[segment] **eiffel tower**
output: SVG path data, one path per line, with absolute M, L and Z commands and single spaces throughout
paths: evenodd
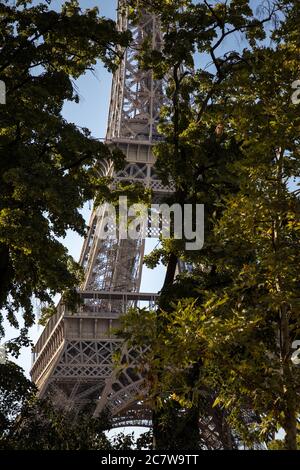
M 119 327 L 119 316 L 130 307 L 146 306 L 154 309 L 157 293 L 141 293 L 140 289 L 145 242 L 141 236 L 138 240 L 119 240 L 110 236 L 104 240 L 99 237 L 107 214 L 105 207 L 95 207 L 90 220 L 88 235 L 83 245 L 80 262 L 85 272 L 85 280 L 80 292 L 83 303 L 76 312 L 69 311 L 63 303 L 59 303 L 56 314 L 50 319 L 34 348 L 31 376 L 39 389 L 41 397 L 49 394 L 66 407 L 80 407 L 88 403 L 96 403 L 95 415 L 99 415 L 104 408 L 109 410 L 115 427 L 127 425 L 150 426 L 152 413 L 136 398 L 145 395 L 144 379 L 136 373 L 132 367 L 117 375 L 114 369 L 114 353 L 122 347 L 122 341 L 114 336 L 114 330 Z M 103 176 L 113 177 L 114 183 L 138 183 L 152 189 L 154 196 L 157 200 L 172 190 L 163 186 L 156 176 L 153 167 L 155 160 L 152 150 L 154 144 L 159 138 L 157 127 L 160 109 L 163 101 L 162 82 L 154 79 L 152 71 L 144 71 L 139 68 L 137 54 L 146 38 L 151 40 L 154 49 L 161 49 L 162 35 L 158 21 L 154 15 L 144 12 L 136 25 L 129 21 L 125 0 L 118 0 L 118 28 L 122 31 L 130 30 L 133 38 L 132 44 L 125 52 L 122 62 L 113 77 L 106 144 L 120 148 L 126 157 L 126 163 L 123 171 L 115 172 L 112 162 L 103 163 L 100 170 Z M 133 365 L 138 351 L 125 350 L 125 354 L 128 362 Z
M 140 351 L 127 349 L 122 341 L 113 334 L 120 324 L 119 318 L 128 308 L 141 306 L 154 310 L 158 293 L 141 293 L 140 289 L 145 242 L 142 236 L 137 240 L 121 240 L 111 237 L 103 240 L 99 235 L 103 230 L 107 214 L 105 206 L 94 208 L 89 225 L 89 231 L 83 245 L 80 260 L 85 272 L 85 280 L 80 292 L 83 304 L 73 313 L 61 301 L 57 307 L 57 312 L 48 322 L 33 350 L 33 362 L 31 377 L 38 387 L 40 398 L 49 395 L 65 409 L 75 408 L 79 409 L 88 404 L 94 404 L 94 416 L 100 416 L 102 411 L 107 410 L 112 418 L 112 427 L 135 426 L 150 427 L 152 414 L 145 399 L 147 391 L 143 377 L 136 372 L 135 364 Z M 157 17 L 145 11 L 140 15 L 138 23 L 132 23 L 128 17 L 125 0 L 118 0 L 118 28 L 122 31 L 130 30 L 133 38 L 132 44 L 125 52 L 122 62 L 113 77 L 106 143 L 122 150 L 127 159 L 123 171 L 116 172 L 111 161 L 104 162 L 99 170 L 102 174 L 113 178 L 114 183 L 139 183 L 152 190 L 153 199 L 158 201 L 172 192 L 172 188 L 163 186 L 155 174 L 154 165 L 153 145 L 160 139 L 157 129 L 160 109 L 164 101 L 163 82 L 154 79 L 152 72 L 140 69 L 137 56 L 145 39 L 150 40 L 153 48 L 159 50 L 162 45 L 163 37 Z M 199 435 L 205 449 L 226 449 L 230 432 L 220 411 L 212 408 L 213 397 L 209 395 L 203 398 L 204 413 L 199 420 Z M 121 356 L 129 367 L 118 372 L 114 366 L 114 353 L 121 350 Z M 151 237 L 160 235 L 152 232 Z

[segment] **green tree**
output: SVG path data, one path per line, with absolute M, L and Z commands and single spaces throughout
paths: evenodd
M 36 392 L 36 388 L 32 382 L 25 377 L 21 368 L 12 362 L 7 362 L 4 364 L 0 364 L 0 446 L 1 442 L 5 437 L 9 431 L 10 427 L 21 411 L 26 402 L 34 396 Z
M 50 398 L 40 399 L 37 395 L 36 386 L 26 378 L 22 369 L 12 362 L 8 361 L 4 364 L 0 364 L 0 450 L 119 450 L 142 449 L 148 448 L 151 444 L 151 433 L 145 433 L 135 440 L 133 434 L 127 434 L 119 433 L 109 438 L 106 433 L 111 427 L 111 421 L 109 416 L 104 414 L 95 419 L 91 417 L 93 410 L 93 403 L 79 409 L 69 409 L 64 400 L 54 402 Z
M 110 420 L 105 416 L 93 420 L 88 409 L 80 410 L 69 410 L 64 406 L 63 402 L 55 407 L 49 398 L 40 400 L 37 396 L 37 390 L 34 384 L 26 378 L 21 368 L 12 362 L 8 362 L 0 365 L 0 449 L 15 450 L 103 450 L 115 447 L 117 443 L 110 443 L 104 433 L 110 426 Z M 118 445 L 130 445 L 124 437 L 119 436 Z
M 299 17 L 298 2 L 270 2 L 271 8 L 264 21 L 256 17 L 247 2 L 200 2 L 196 6 L 186 1 L 184 12 L 178 11 L 178 2 L 167 2 L 161 17 L 167 23 L 164 48 L 161 53 L 144 51 L 144 64 L 153 67 L 158 76 L 163 76 L 171 69 L 168 92 L 171 104 L 163 110 L 161 130 L 167 139 L 156 148 L 158 171 L 165 181 L 172 179 L 176 186 L 175 202 L 200 202 L 206 205 L 206 236 L 204 249 L 199 253 L 187 253 L 181 243 L 169 241 L 147 259 L 151 267 L 161 259 L 167 264 L 167 276 L 162 292 L 158 317 L 150 313 L 148 334 L 144 331 L 146 312 L 130 314 L 124 324 L 130 342 L 151 344 L 151 351 L 144 359 L 152 373 L 149 379 L 153 397 L 164 408 L 170 397 L 186 409 L 194 409 L 209 396 L 213 396 L 212 410 L 220 410 L 231 427 L 231 438 L 250 446 L 270 440 L 279 426 L 286 430 L 286 449 L 296 449 L 299 375 L 290 361 L 293 343 L 299 328 L 299 281 L 296 258 L 299 248 L 299 199 L 289 188 L 290 178 L 299 177 L 299 109 L 291 103 L 292 82 L 299 78 L 299 32 L 295 26 Z M 224 50 L 223 40 L 234 32 L 243 32 L 248 40 L 243 50 Z M 210 57 L 213 65 L 210 69 L 202 67 L 192 74 L 187 71 L 193 64 L 192 56 L 196 51 Z M 194 263 L 194 272 L 174 278 L 178 258 Z M 266 47 L 263 41 L 267 36 L 273 40 L 271 47 Z M 272 18 L 276 19 L 271 32 L 268 21 Z M 143 332 L 138 332 L 139 321 L 143 321 Z M 150 3 L 158 14 L 156 2 Z
M 286 26 L 276 34 L 279 43 L 275 50 L 268 49 L 258 53 L 251 74 L 251 85 L 255 87 L 255 95 L 246 84 L 236 87 L 237 93 L 245 97 L 238 110 L 233 106 L 230 122 L 244 141 L 245 159 L 239 166 L 242 184 L 239 193 L 226 199 L 226 211 L 214 230 L 225 255 L 217 269 L 228 271 L 232 279 L 232 285 L 216 293 L 211 292 L 207 309 L 216 321 L 210 321 L 210 333 L 211 345 L 220 361 L 216 361 L 224 387 L 219 400 L 224 404 L 229 400 L 237 407 L 239 400 L 248 397 L 261 417 L 260 428 L 262 435 L 272 429 L 281 427 L 286 431 L 285 448 L 296 449 L 300 373 L 290 360 L 293 350 L 293 341 L 298 339 L 300 323 L 299 312 L 299 276 L 297 261 L 300 246 L 299 229 L 300 202 L 298 196 L 299 191 L 291 189 L 291 180 L 300 176 L 299 155 L 299 107 L 291 103 L 291 83 L 300 73 L 297 56 L 299 49 L 299 36 L 291 29 L 285 34 Z M 274 75 L 274 64 L 281 65 Z
M 103 417 L 95 419 L 91 417 L 91 410 L 87 409 L 83 409 L 79 411 L 74 409 L 70 410 L 53 405 L 49 399 L 42 400 L 35 398 L 23 406 L 21 412 L 12 424 L 4 436 L 1 445 L 2 449 L 11 450 L 108 450 L 113 447 L 104 433 L 109 427 L 109 421 Z M 119 441 L 123 441 L 121 436 Z
M 8 346 L 15 353 L 20 346 L 28 344 L 27 331 L 34 321 L 33 297 L 53 306 L 52 296 L 57 293 L 62 294 L 67 302 L 74 303 L 76 297 L 74 289 L 81 281 L 81 271 L 58 238 L 65 236 L 68 229 L 72 229 L 81 235 L 85 235 L 86 225 L 80 211 L 85 202 L 107 189 L 107 181 L 100 178 L 98 170 L 100 162 L 111 158 L 118 167 L 122 162 L 122 156 L 115 150 L 110 150 L 102 143 L 91 137 L 90 132 L 66 121 L 61 114 L 65 100 L 79 102 L 74 81 L 87 70 L 93 70 L 97 60 L 101 60 L 111 71 L 117 66 L 122 47 L 127 45 L 130 38 L 127 33 L 119 33 L 114 22 L 100 16 L 97 8 L 82 11 L 77 0 L 66 1 L 59 12 L 52 9 L 50 1 L 43 1 L 35 5 L 26 0 L 18 0 L 15 5 L 7 1 L 0 3 L 0 79 L 5 82 L 7 92 L 6 105 L 0 106 L 0 298 L 1 320 L 6 315 L 11 325 L 21 329 L 19 338 Z M 19 314 L 22 310 L 23 316 L 21 323 Z M 2 325 L 0 333 L 4 333 Z

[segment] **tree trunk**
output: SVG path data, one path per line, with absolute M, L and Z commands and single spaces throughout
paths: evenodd
M 284 429 L 286 433 L 285 440 L 285 446 L 286 450 L 297 450 L 297 421 L 296 416 L 295 407 L 291 406 L 288 403 L 287 409 L 285 413 L 284 425 Z
M 164 294 L 164 291 L 173 284 L 175 277 L 178 261 L 178 260 L 177 256 L 173 253 L 171 253 L 167 268 L 166 274 L 163 287 L 161 293 Z
M 291 369 L 292 365 L 290 358 L 291 345 L 289 331 L 289 320 L 288 316 L 287 305 L 283 305 L 281 308 L 281 354 L 283 374 L 284 398 L 284 414 L 283 427 L 286 433 L 285 440 L 285 446 L 287 450 L 297 450 L 297 422 L 295 402 L 295 393 L 293 389 L 293 374 Z
M 1 245 L 0 243 L 0 307 L 2 306 L 5 301 L 7 297 L 10 283 L 10 270 L 9 251 L 8 247 L 5 245 Z
M 166 304 L 165 295 L 169 287 L 173 284 L 175 277 L 177 266 L 178 260 L 177 256 L 171 252 L 168 264 L 164 282 L 161 292 L 159 308 L 157 312 L 157 328 L 158 332 L 164 328 L 164 322 L 161 318 L 160 311 L 164 306 L 165 302 Z M 166 441 L 166 432 L 162 429 L 161 422 L 163 418 L 164 414 L 164 409 L 160 410 L 154 409 L 152 413 L 153 437 L 153 449 L 157 450 L 160 449 L 162 450 L 165 449 Z M 164 373 L 161 370 L 160 373 Z M 159 381 L 159 375 L 158 378 Z
M 199 406 L 194 406 L 183 413 L 178 403 L 170 401 L 162 409 L 153 411 L 153 446 L 154 450 L 162 450 L 166 451 L 173 450 L 194 450 L 199 449 L 199 445 L 200 441 L 199 437 L 200 433 L 199 426 Z

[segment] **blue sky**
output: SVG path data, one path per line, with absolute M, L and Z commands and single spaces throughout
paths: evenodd
M 90 72 L 83 76 L 76 82 L 79 89 L 80 100 L 80 104 L 70 103 L 66 103 L 63 113 L 67 120 L 83 127 L 88 127 L 91 131 L 93 136 L 97 138 L 104 138 L 106 134 L 106 129 L 110 98 L 111 78 L 111 74 L 99 63 L 96 67 L 94 73 Z M 81 0 L 82 8 L 90 8 L 94 6 L 98 6 L 101 15 L 115 19 L 117 2 L 116 0 Z M 54 5 L 62 2 L 54 0 Z

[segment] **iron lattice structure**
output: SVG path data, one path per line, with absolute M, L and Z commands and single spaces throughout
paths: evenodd
M 57 308 L 57 313 L 49 321 L 34 348 L 31 375 L 40 390 L 40 396 L 49 395 L 65 408 L 82 407 L 87 404 L 95 403 L 95 416 L 99 416 L 102 411 L 108 410 L 113 419 L 113 426 L 151 426 L 151 412 L 143 400 L 147 390 L 143 378 L 134 367 L 140 352 L 135 350 L 128 350 L 122 341 L 114 336 L 114 330 L 119 327 L 119 316 L 130 307 L 142 307 L 155 308 L 157 293 L 140 293 L 140 288 L 144 249 L 144 240 L 119 240 L 113 237 L 103 240 L 99 236 L 105 223 L 106 207 L 95 208 L 91 216 L 89 232 L 82 250 L 80 261 L 85 271 L 85 278 L 81 293 L 83 304 L 76 312 L 71 312 L 61 302 Z M 159 200 L 173 189 L 163 186 L 155 174 L 154 167 L 153 145 L 160 139 L 157 129 L 159 114 L 164 99 L 162 82 L 154 79 L 152 72 L 140 69 L 137 55 L 145 39 L 152 42 L 153 49 L 161 49 L 162 35 L 159 23 L 155 16 L 144 11 L 136 25 L 131 23 L 126 12 L 126 0 L 118 0 L 118 25 L 120 30 L 130 30 L 133 37 L 132 45 L 126 51 L 121 64 L 113 79 L 108 127 L 106 142 L 120 148 L 126 156 L 126 167 L 117 174 L 109 161 L 102 165 L 102 174 L 113 178 L 115 182 L 126 182 L 139 183 L 152 189 L 154 199 Z M 211 449 L 224 448 L 224 442 L 228 442 L 228 429 L 223 417 L 212 410 L 210 399 L 199 421 L 200 439 L 204 447 Z M 114 368 L 114 354 L 119 350 L 128 367 L 120 373 Z
M 121 340 L 116 338 L 113 332 L 119 325 L 119 316 L 130 307 L 142 307 L 155 308 L 156 294 L 139 293 L 145 242 L 142 237 L 136 240 L 120 240 L 111 236 L 103 241 L 99 236 L 104 227 L 107 214 L 105 207 L 94 208 L 89 225 L 90 229 L 82 250 L 80 261 L 85 271 L 85 278 L 81 293 L 83 304 L 76 312 L 70 312 L 63 304 L 59 304 L 56 315 L 50 320 L 34 348 L 33 354 L 34 362 L 31 372 L 32 378 L 39 388 L 41 396 L 49 394 L 66 407 L 80 407 L 95 401 L 95 415 L 99 415 L 104 408 L 108 408 L 115 426 L 126 425 L 139 425 L 148 426 L 152 423 L 150 410 L 139 400 L 145 394 L 145 384 L 143 379 L 133 368 L 139 352 L 125 349 Z M 126 9 L 126 0 L 118 0 L 118 26 L 119 30 L 130 30 L 133 38 L 131 46 L 125 51 L 123 60 L 113 78 L 106 144 L 120 147 L 126 157 L 126 165 L 122 171 L 116 173 L 110 161 L 102 164 L 101 171 L 103 175 L 113 177 L 114 184 L 123 182 L 138 183 L 152 189 L 155 198 L 159 199 L 173 189 L 164 187 L 154 173 L 153 144 L 160 138 L 156 128 L 163 99 L 163 83 L 154 79 L 151 71 L 140 70 L 137 58 L 138 53 L 145 39 L 152 41 L 153 48 L 160 49 L 162 42 L 162 36 L 157 17 L 144 11 L 136 25 L 129 21 Z M 123 348 L 122 355 L 131 366 L 118 375 L 114 368 L 113 354 Z

